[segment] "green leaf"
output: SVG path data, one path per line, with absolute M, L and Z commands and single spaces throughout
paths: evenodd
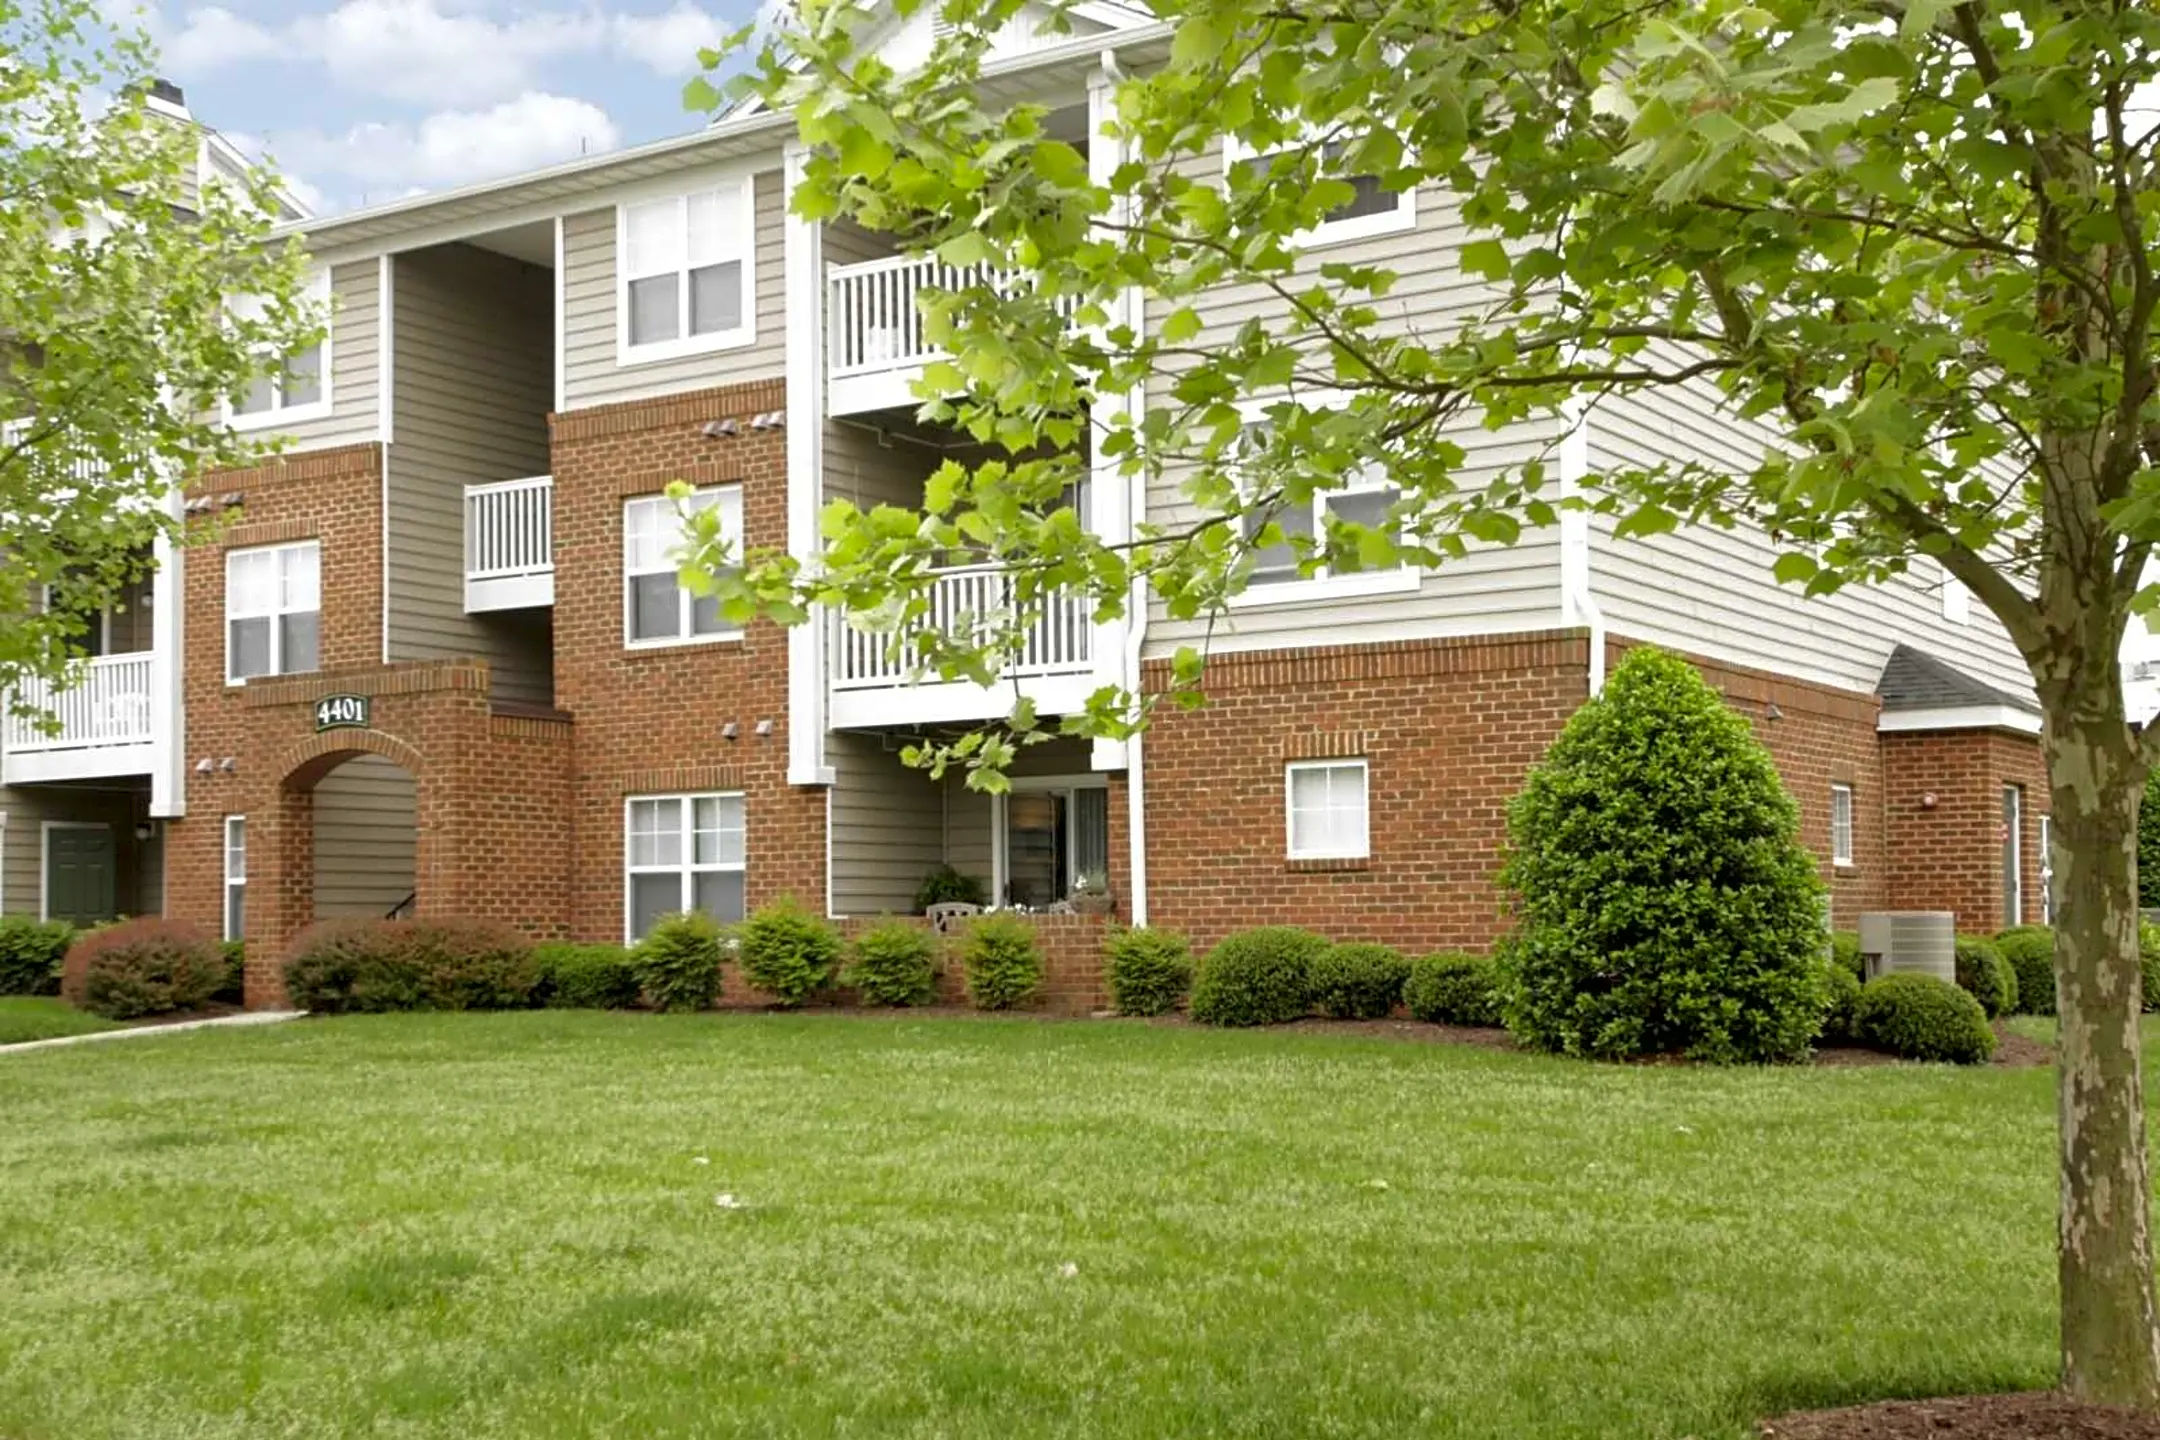
M 1465 244 L 1460 251 L 1459 265 L 1467 273 L 1479 275 L 1487 280 L 1496 282 L 1505 280 L 1510 273 L 1511 263 L 1505 246 L 1497 239 L 1484 239 Z

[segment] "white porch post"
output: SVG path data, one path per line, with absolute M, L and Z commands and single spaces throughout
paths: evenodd
M 1098 397 L 1091 408 L 1090 529 L 1108 544 L 1124 544 L 1131 541 L 1142 513 L 1135 482 L 1121 474 L 1117 459 L 1104 457 L 1102 441 L 1121 417 L 1137 417 L 1141 401 L 1136 391 Z M 1138 689 L 1139 640 L 1145 625 L 1145 588 L 1135 586 L 1126 618 L 1095 627 L 1092 672 L 1095 685 Z M 1090 79 L 1087 103 L 1090 183 L 1106 187 L 1130 150 L 1126 141 L 1104 136 L 1103 127 L 1114 116 L 1117 75 L 1114 57 L 1107 51 Z M 1100 738 L 1094 742 L 1091 764 L 1097 770 L 1126 769 L 1131 762 L 1128 742 Z M 1141 295 L 1128 286 L 1109 309 L 1109 326 L 1129 324 L 1137 334 L 1143 320 Z M 1112 219 L 1122 219 L 1128 204 L 1121 196 L 1113 200 Z
M 816 563 L 819 547 L 818 517 L 822 498 L 822 436 L 825 406 L 825 282 L 820 224 L 795 215 L 790 201 L 802 178 L 807 152 L 798 144 L 790 144 L 784 156 L 784 259 L 786 298 L 786 437 L 789 553 L 807 567 Z M 829 616 L 816 612 L 789 632 L 788 781 L 800 785 L 829 785 L 834 777 L 825 755 Z
M 149 710 L 152 735 L 150 815 L 166 819 L 185 816 L 185 740 L 183 624 L 185 550 L 161 534 L 154 542 L 155 571 L 153 577 Z M 177 519 L 184 515 L 182 495 L 176 485 L 167 497 L 168 512 Z

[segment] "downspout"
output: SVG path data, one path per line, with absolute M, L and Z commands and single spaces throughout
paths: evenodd
M 1591 587 L 1591 531 L 1589 514 L 1579 509 L 1563 508 L 1560 519 L 1561 622 L 1564 628 L 1588 627 L 1588 694 L 1594 698 L 1601 692 L 1606 668 L 1606 624 Z M 1591 413 L 1580 397 L 1570 397 L 1561 407 L 1561 418 L 1568 428 L 1560 444 L 1560 491 L 1564 500 L 1579 497 L 1588 478 Z

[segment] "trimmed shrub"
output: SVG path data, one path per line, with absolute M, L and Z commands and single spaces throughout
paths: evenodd
M 240 1004 L 244 1002 L 246 949 L 244 940 L 226 940 L 221 943 L 221 953 L 226 969 L 221 985 L 211 998 L 215 1001 L 223 1003 Z
M 538 945 L 532 953 L 537 979 L 533 998 L 549 1008 L 595 1009 L 627 1009 L 637 1006 L 640 996 L 639 973 L 629 948 L 613 944 L 583 944 L 557 942 Z
M 987 903 L 987 893 L 983 882 L 976 877 L 962 874 L 947 863 L 928 872 L 918 889 L 915 899 L 915 913 L 923 913 L 934 903 L 966 903 L 980 906 Z
M 662 917 L 633 951 L 633 963 L 646 999 L 660 1011 L 676 1013 L 710 1009 L 720 994 L 724 959 L 722 929 L 716 921 L 700 911 Z
M 349 916 L 320 922 L 302 934 L 284 968 L 288 997 L 295 1005 L 321 1014 L 374 1013 L 419 1009 L 470 1010 L 522 1008 L 531 1001 L 538 979 L 531 941 L 514 929 L 491 921 L 448 919 L 388 920 Z
M 1832 960 L 1850 973 L 1856 982 L 1865 982 L 1865 963 L 1857 932 L 1841 931 L 1830 934 L 1830 955 Z
M 2160 908 L 2160 768 L 2149 775 L 2139 812 L 2137 843 L 2137 881 L 2140 907 Z
M 2160 1010 L 2160 925 L 2141 917 L 2139 923 L 2139 945 L 2143 1008 L 2147 1012 Z
M 1992 1055 L 1997 1040 L 1978 1001 L 1961 989 L 1932 976 L 1913 973 L 1891 973 L 1879 977 L 1864 986 L 1854 1011 L 1854 1029 L 1861 1043 L 1910 1059 L 1968 1064 L 1983 1062 Z
M 74 928 L 65 921 L 44 922 L 21 916 L 0 917 L 0 995 L 49 996 L 59 994 L 65 957 L 76 936 Z
M 800 907 L 791 897 L 785 896 L 759 909 L 737 927 L 738 963 L 747 982 L 785 1007 L 799 1006 L 806 998 L 834 982 L 842 947 L 841 937 L 830 924 Z
M 1412 1016 L 1423 1022 L 1494 1028 L 1502 1023 L 1497 977 L 1493 963 L 1489 958 L 1464 952 L 1441 952 L 1412 959 L 1404 988 L 1404 1001 Z
M 2054 939 L 2052 930 L 2044 926 L 2027 925 L 2008 928 L 1998 933 L 1994 940 L 1995 946 L 2016 973 L 2017 1009 L 2022 1013 L 2052 1015 L 2056 1013 L 2056 997 L 2054 973 Z
M 217 941 L 199 927 L 183 921 L 141 917 L 84 933 L 74 941 L 65 959 L 61 994 L 71 1003 L 109 1019 L 120 1020 L 198 1009 L 207 1003 L 225 978 L 225 962 Z
M 979 1008 L 990 1010 L 1011 1009 L 1035 995 L 1042 980 L 1042 959 L 1032 927 L 1012 915 L 991 914 L 969 924 L 960 950 L 969 998 Z
M 1823 972 L 1826 1006 L 1818 1042 L 1829 1045 L 1849 1045 L 1857 1042 L 1855 1031 L 1855 1010 L 1863 988 L 1861 980 L 1840 960 L 1833 958 L 1825 963 Z
M 1309 968 L 1310 988 L 1313 1002 L 1323 1015 L 1340 1019 L 1385 1019 L 1400 1001 L 1409 972 L 1409 959 L 1391 946 L 1353 942 L 1334 945 L 1314 956 Z
M 1823 890 L 1814 859 L 1798 841 L 1798 809 L 1750 727 L 1684 659 L 1639 646 L 1618 665 L 1601 693 L 1578 709 L 1509 809 L 1512 848 L 1500 878 L 1516 895 L 1520 924 L 1500 955 L 1505 1017 L 1518 1038 L 1537 1048 L 1600 1059 L 1673 1053 L 1714 1062 L 1778 1062 L 1804 1056 L 1822 1020 Z
M 919 927 L 900 920 L 883 920 L 858 934 L 850 945 L 847 964 L 841 975 L 843 983 L 854 989 L 864 1005 L 911 1006 L 927 1004 L 936 997 L 937 949 L 934 937 Z
M 1260 927 L 1227 937 L 1210 950 L 1200 965 L 1192 992 L 1191 1015 L 1196 1021 L 1221 1026 L 1249 1026 L 1289 1022 L 1303 1017 L 1311 1008 L 1311 969 L 1314 959 L 1329 947 L 1326 939 L 1310 931 L 1290 926 Z
M 2018 976 L 1993 942 L 1975 937 L 1958 937 L 1955 942 L 1955 969 L 1958 986 L 1976 998 L 1988 1018 L 2010 1013 L 2015 1009 L 2018 992 Z
M 1182 1002 L 1191 986 L 1194 966 L 1187 940 L 1179 933 L 1163 929 L 1141 927 L 1113 932 L 1106 943 L 1107 979 L 1114 1006 L 1122 1014 L 1130 1016 L 1155 1016 L 1171 1012 Z

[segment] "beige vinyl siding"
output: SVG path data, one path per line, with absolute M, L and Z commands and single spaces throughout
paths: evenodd
M 547 421 L 553 391 L 552 276 L 548 270 L 466 245 L 452 245 L 397 256 L 393 280 L 393 440 L 388 449 L 388 659 L 405 660 L 479 655 L 491 661 L 494 693 L 500 698 L 546 703 L 552 682 L 547 633 L 530 618 L 464 613 L 463 497 L 465 485 L 548 474 L 550 464 Z
M 379 439 L 379 259 L 369 258 L 334 265 L 331 269 L 330 367 L 332 408 L 330 415 L 273 431 L 288 436 L 295 450 L 323 449 Z
M 313 792 L 315 913 L 320 919 L 336 916 L 383 916 L 415 891 L 416 793 L 413 776 L 380 755 L 362 754 L 335 768 L 318 782 Z
M 754 239 L 755 339 L 749 345 L 673 359 L 618 365 L 616 239 L 618 214 L 614 205 L 564 216 L 564 295 L 565 409 L 661 396 L 729 383 L 779 377 L 785 373 L 785 271 L 783 249 L 783 181 L 776 169 L 756 174 L 754 188 Z M 698 180 L 685 176 L 681 189 L 693 189 Z M 640 191 L 638 199 L 656 192 Z
M 2032 693 L 2029 673 L 1998 621 L 1975 601 L 1963 623 L 1944 618 L 1939 564 L 1923 558 L 1906 575 L 1874 586 L 1851 586 L 1831 596 L 1808 598 L 1797 587 L 1777 584 L 1770 569 L 1780 549 L 1758 528 L 1693 527 L 1650 539 L 1615 540 L 1610 519 L 1594 521 L 1590 584 L 1611 631 L 1737 664 L 1767 668 L 1855 691 L 1872 691 L 1893 645 L 1905 642 L 1995 686 L 2023 696 Z M 1705 383 L 1679 389 L 1616 395 L 1598 405 L 1591 424 L 1591 473 L 1619 464 L 1648 464 L 1659 458 L 1690 459 L 1737 473 L 1747 469 L 1776 438 L 1772 431 L 1723 411 L 1719 392 Z
M 1214 618 L 1172 621 L 1157 601 L 1150 617 L 1145 652 L 1150 658 L 1170 655 L 1181 645 L 1204 644 L 1216 651 L 1345 644 L 1545 629 L 1559 625 L 1559 549 L 1557 529 L 1527 532 L 1515 547 L 1482 547 L 1425 575 L 1416 589 L 1385 594 L 1244 605 Z M 1398 278 L 1388 294 L 1375 303 L 1388 333 L 1428 335 L 1436 344 L 1493 296 L 1489 283 L 1460 271 L 1456 257 L 1469 236 L 1446 193 L 1428 187 L 1417 194 L 1414 229 L 1320 246 L 1307 252 L 1302 269 L 1315 273 L 1323 263 L 1372 264 L 1390 268 Z M 1492 432 L 1466 421 L 1449 434 L 1467 452 L 1462 483 L 1474 487 L 1499 468 L 1551 450 L 1558 427 L 1549 424 Z M 1227 343 L 1245 321 L 1279 315 L 1281 302 L 1261 286 L 1222 286 L 1197 305 L 1204 328 L 1193 344 L 1202 349 Z M 1159 527 L 1189 525 L 1200 517 L 1181 492 L 1190 471 L 1170 467 L 1150 485 L 1146 519 Z M 1189 165 L 1196 178 L 1219 184 L 1223 167 L 1217 152 Z M 1146 312 L 1151 331 L 1160 326 L 1172 307 L 1152 298 Z M 1167 404 L 1168 379 L 1152 386 L 1148 403 Z
M 134 827 L 147 815 L 147 791 L 55 785 L 24 785 L 0 790 L 0 913 L 37 917 L 42 911 L 43 821 L 102 823 L 111 828 L 114 840 L 116 909 L 120 915 L 161 915 L 163 903 L 162 846 L 154 839 L 146 845 L 134 839 Z
M 910 913 L 921 881 L 943 858 L 944 785 L 909 767 L 874 734 L 836 732 L 828 738 L 828 756 L 836 776 L 830 793 L 831 865 L 830 885 L 833 914 Z
M 829 419 L 825 422 L 824 455 L 824 499 L 845 499 L 866 510 L 882 503 L 915 509 L 922 506 L 925 480 L 945 458 L 943 453 L 920 442 L 895 436 L 882 437 L 862 422 Z M 956 457 L 970 463 L 986 452 L 961 450 Z
M 967 788 L 963 778 L 953 775 L 947 782 L 944 821 L 945 861 L 959 872 L 977 879 L 988 895 L 993 879 L 993 799 L 989 795 Z
M 830 266 L 850 265 L 888 257 L 896 253 L 892 236 L 867 230 L 845 221 L 829 222 L 823 227 L 822 246 L 823 259 Z

